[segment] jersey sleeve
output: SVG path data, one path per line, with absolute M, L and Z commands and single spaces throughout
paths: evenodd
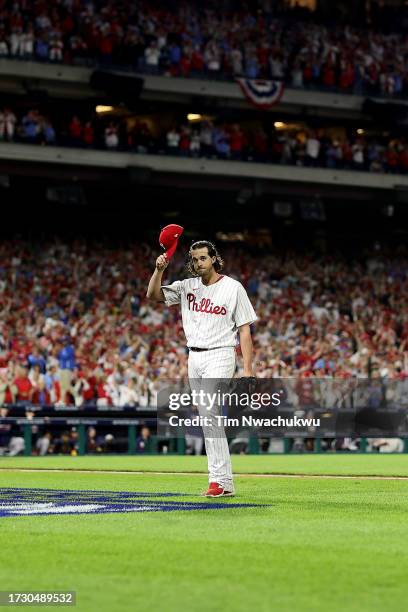
M 247 294 L 247 293 L 243 286 L 239 283 L 237 293 L 237 300 L 235 309 L 234 314 L 234 318 L 236 327 L 239 327 L 245 324 L 251 324 L 257 320 L 257 316 Z
M 169 285 L 165 285 L 160 288 L 163 290 L 165 300 L 165 304 L 168 306 L 176 305 L 181 303 L 181 297 L 182 281 L 178 280 Z

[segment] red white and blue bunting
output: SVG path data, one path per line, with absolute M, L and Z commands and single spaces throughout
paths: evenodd
M 271 108 L 279 101 L 283 94 L 284 90 L 284 84 L 279 81 L 237 78 L 237 81 L 240 86 L 242 91 L 248 100 L 257 108 L 266 110 Z

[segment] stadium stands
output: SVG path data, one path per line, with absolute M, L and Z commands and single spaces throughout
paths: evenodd
M 302 126 L 289 126 L 285 129 L 269 129 L 260 122 L 256 125 L 242 125 L 234 123 L 204 121 L 193 124 L 186 123 L 164 130 L 155 117 L 146 121 L 134 114 L 123 118 L 108 113 L 100 114 L 93 112 L 84 117 L 79 113 L 61 121 L 61 117 L 47 115 L 34 108 L 16 114 L 10 107 L 4 107 L 0 112 L 0 141 L 30 144 L 53 145 L 87 148 L 102 148 L 112 151 L 118 150 L 148 154 L 165 154 L 195 158 L 226 159 L 337 169 L 350 169 L 380 173 L 408 174 L 408 145 L 404 135 L 398 138 L 380 134 L 365 135 L 361 128 L 349 137 L 345 130 L 337 128 L 315 130 Z M 333 131 L 338 132 L 341 136 L 332 136 Z
M 0 318 L 0 403 L 70 403 L 80 407 L 87 404 L 147 405 L 159 378 L 186 375 L 186 349 L 178 309 L 152 308 L 144 299 L 146 283 L 154 263 L 154 254 L 146 244 L 111 250 L 102 244 L 68 243 L 57 240 L 41 246 L 20 241 L 5 241 L 1 247 L 0 291 L 2 296 Z M 407 251 L 379 255 L 372 252 L 359 261 L 342 258 L 273 254 L 251 255 L 244 250 L 230 247 L 223 253 L 227 262 L 226 273 L 240 279 L 246 287 L 260 318 L 254 329 L 256 376 L 337 377 L 374 377 L 400 379 L 408 376 L 408 320 L 405 306 L 408 298 Z M 179 255 L 171 274 L 183 275 L 183 261 Z
M 6 3 L 2 9 L 0 27 L 0 57 L 28 59 L 43 62 L 59 62 L 87 65 L 120 66 L 139 72 L 185 77 L 198 76 L 213 79 L 230 79 L 238 76 L 284 80 L 290 87 L 323 89 L 383 96 L 404 96 L 407 91 L 406 40 L 403 34 L 366 31 L 344 25 L 323 24 L 310 18 L 306 21 L 291 20 L 291 10 L 278 17 L 268 10 L 250 12 L 243 3 L 235 2 L 235 10 L 200 9 L 198 4 L 179 3 L 173 12 L 165 5 L 141 3 L 97 1 L 85 4 L 33 2 L 29 0 L 20 4 Z

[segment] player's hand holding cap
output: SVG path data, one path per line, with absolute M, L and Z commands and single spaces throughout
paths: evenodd
M 160 234 L 159 239 L 160 246 L 166 251 L 165 254 L 166 259 L 169 260 L 173 256 L 175 252 L 177 247 L 178 241 L 184 230 L 182 226 L 174 224 L 170 224 L 163 228 Z

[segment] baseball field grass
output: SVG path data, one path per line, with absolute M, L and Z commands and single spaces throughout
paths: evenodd
M 1 458 L 0 467 L 1 591 L 77 591 L 76 609 L 91 612 L 142 610 L 242 611 L 250 608 L 259 611 L 282 610 L 294 611 L 406 609 L 408 560 L 408 455 L 299 456 L 234 456 L 237 496 L 213 501 L 197 495 L 206 487 L 205 457 L 93 457 Z M 96 507 L 102 498 L 106 511 L 81 512 L 81 507 Z M 61 499 L 70 513 L 49 514 L 49 508 L 61 508 Z M 119 510 L 109 512 L 108 500 L 119 500 Z M 12 506 L 23 510 L 14 516 L 6 513 Z

